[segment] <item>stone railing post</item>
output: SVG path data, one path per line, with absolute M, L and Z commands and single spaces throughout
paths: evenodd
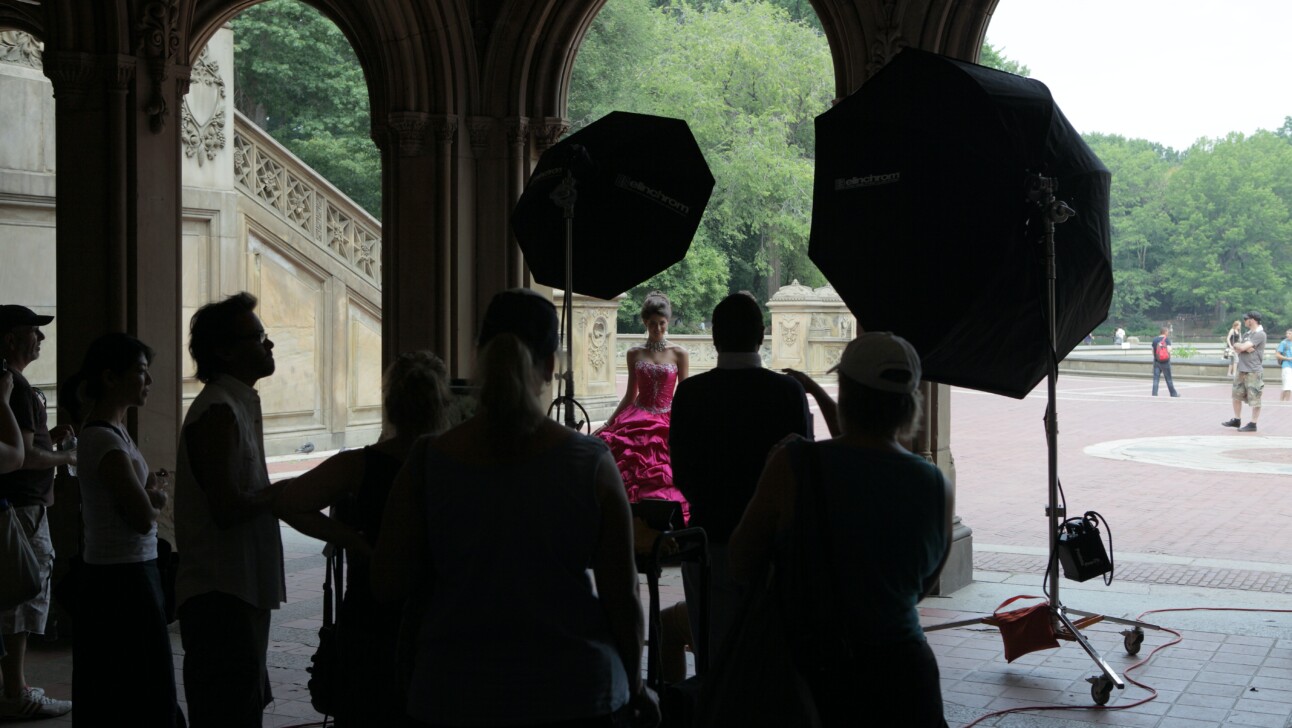
M 800 284 L 795 279 L 791 284 L 784 286 L 768 300 L 767 307 L 771 315 L 771 360 L 768 365 L 773 370 L 793 368 L 811 374 L 808 353 L 808 339 L 813 317 L 820 304 L 820 298 L 812 288 Z
M 619 401 L 616 377 L 617 367 L 616 328 L 619 303 L 623 296 L 607 301 L 578 294 L 573 294 L 572 335 L 573 363 L 576 400 L 587 410 L 590 420 L 594 422 L 604 420 L 612 414 Z M 552 299 L 559 312 L 563 301 L 563 291 L 552 290 Z M 564 371 L 564 356 L 557 363 L 558 372 Z

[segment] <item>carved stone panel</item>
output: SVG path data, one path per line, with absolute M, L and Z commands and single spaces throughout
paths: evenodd
M 195 159 L 200 167 L 207 161 L 212 161 L 226 146 L 225 126 L 226 122 L 226 87 L 218 61 L 212 58 L 208 45 L 202 51 L 192 68 L 189 93 L 184 97 L 181 107 L 181 140 L 186 157 Z
M 42 60 L 43 44 L 29 34 L 21 31 L 6 30 L 0 32 L 0 62 L 9 63 L 37 69 L 42 68 Z

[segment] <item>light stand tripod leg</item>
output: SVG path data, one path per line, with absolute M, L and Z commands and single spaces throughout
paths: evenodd
M 1063 626 L 1069 634 L 1085 651 L 1101 670 L 1106 678 L 1112 681 L 1113 685 L 1119 689 L 1124 689 L 1125 684 L 1110 665 L 1106 662 L 1095 648 L 1066 615 L 1063 607 L 1052 606 L 1052 610 L 1055 617 Z

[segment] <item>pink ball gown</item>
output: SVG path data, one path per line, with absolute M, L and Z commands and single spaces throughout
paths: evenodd
M 639 359 L 635 366 L 637 391 L 635 399 L 597 435 L 609 446 L 621 473 L 631 503 L 646 498 L 674 500 L 682 504 L 684 516 L 689 520 L 689 506 L 680 491 L 674 487 L 668 445 L 671 405 L 678 374 L 677 366 L 672 364 L 663 365 Z

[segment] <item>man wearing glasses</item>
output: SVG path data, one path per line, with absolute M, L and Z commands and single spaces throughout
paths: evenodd
M 44 634 L 49 609 L 50 579 L 54 557 L 46 510 L 53 503 L 55 467 L 76 464 L 76 450 L 54 451 L 54 444 L 69 438 L 74 433 L 69 425 L 59 425 L 51 431 L 48 427 L 45 397 L 41 390 L 30 385 L 22 372 L 39 357 L 45 335 L 39 329 L 53 320 L 52 316 L 40 315 L 21 305 L 2 305 L 0 309 L 0 355 L 11 373 L 13 384 L 9 402 L 22 436 L 25 457 L 20 468 L 0 476 L 0 500 L 7 501 L 27 535 L 38 562 L 43 589 L 34 599 L 0 615 L 0 634 L 4 635 L 0 670 L 4 683 L 3 697 L 0 701 L 0 719 L 47 718 L 67 714 L 72 708 L 71 701 L 51 699 L 42 689 L 28 686 L 25 673 L 25 658 L 28 634 Z
M 197 367 L 196 376 L 205 385 L 188 411 L 180 436 L 175 501 L 175 529 L 179 559 L 176 593 L 184 654 L 184 681 L 191 728 L 231 728 L 260 727 L 263 709 L 272 699 L 266 668 L 270 613 L 286 599 L 281 536 L 271 505 L 281 488 L 270 483 L 264 453 L 261 401 L 253 385 L 274 373 L 273 345 L 255 311 L 256 299 L 245 291 L 199 309 L 191 321 L 189 348 Z

